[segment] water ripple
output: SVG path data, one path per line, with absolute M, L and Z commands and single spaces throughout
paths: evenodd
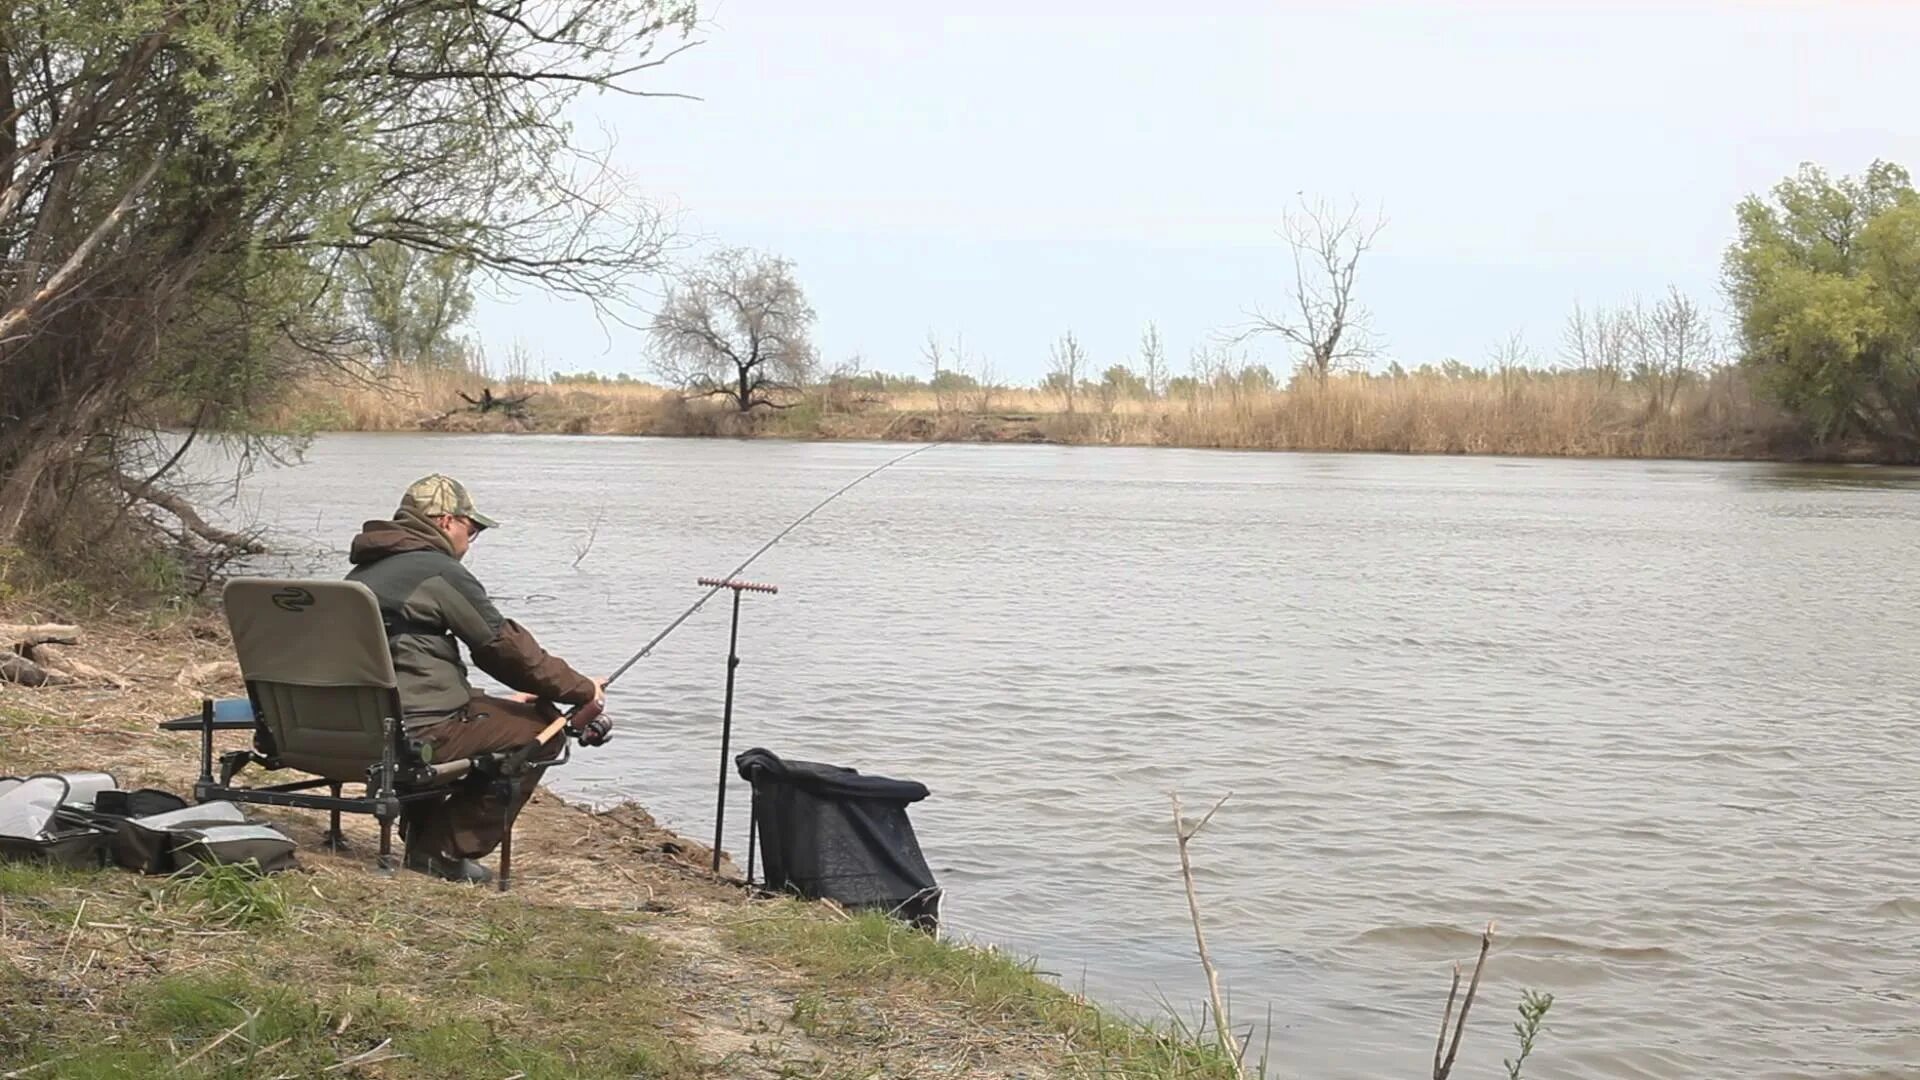
M 1137 1013 L 1203 996 L 1171 841 L 1168 788 L 1192 806 L 1235 792 L 1194 849 L 1211 944 L 1243 1018 L 1273 1018 L 1273 1049 L 1290 1074 L 1337 1079 L 1407 1074 L 1430 1049 L 1452 962 L 1471 959 L 1488 918 L 1502 927 L 1457 1075 L 1497 1075 L 1522 987 L 1560 993 L 1536 1071 L 1556 1077 L 1911 1077 L 1920 1058 L 1920 875 L 1911 845 L 1920 816 L 1920 737 L 1907 714 L 1920 693 L 1911 547 L 1920 525 L 1909 472 L 1877 485 L 1765 466 L 949 446 L 879 475 L 771 551 L 753 570 L 783 592 L 743 605 L 733 752 L 752 746 L 925 782 L 934 794 L 912 812 L 956 932 L 1040 955 L 1045 969 Z M 605 671 L 698 594 L 692 577 L 727 568 L 828 490 L 898 451 L 884 446 L 673 441 L 324 436 L 303 466 L 257 474 L 244 501 L 333 561 L 359 521 L 386 514 L 405 483 L 434 469 L 454 469 L 506 525 L 474 550 L 471 565 L 557 653 Z M 718 605 L 689 621 L 614 692 L 620 739 L 554 778 L 564 792 L 641 799 L 670 825 L 710 833 L 728 622 Z M 599 515 L 598 542 L 579 569 L 562 557 Z M 744 814 L 728 830 L 744 849 Z

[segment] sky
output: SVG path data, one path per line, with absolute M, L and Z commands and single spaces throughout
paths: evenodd
M 921 352 L 929 332 L 990 363 L 1001 380 L 1026 384 L 1044 374 L 1049 344 L 1071 330 L 1099 368 L 1135 359 L 1142 327 L 1157 323 L 1176 374 L 1191 351 L 1243 328 L 1255 310 L 1280 310 L 1293 281 L 1281 216 L 1305 198 L 1359 207 L 1386 222 L 1355 285 L 1385 363 L 1478 362 L 1513 333 L 1551 361 L 1570 309 L 1654 297 L 1675 285 L 1724 318 L 1718 275 L 1737 204 L 1810 161 L 1852 175 L 1879 157 L 1918 168 L 1920 3 L 1387 3 L 975 4 L 962 16 L 906 3 L 704 3 L 698 45 L 649 75 L 644 87 L 699 99 L 592 97 L 575 107 L 583 138 L 608 144 L 615 167 L 676 222 L 682 261 L 719 245 L 752 247 L 789 259 L 818 316 L 814 342 L 828 365 L 858 356 L 867 369 L 926 373 Z M 476 307 L 475 335 L 492 358 L 518 346 L 548 371 L 650 372 L 645 334 L 597 319 L 588 304 L 489 292 Z M 1279 342 L 1253 343 L 1250 356 L 1284 372 L 1293 361 Z

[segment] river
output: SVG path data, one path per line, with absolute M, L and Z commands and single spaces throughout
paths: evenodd
M 1914 726 L 1920 632 L 1920 474 L 1887 469 L 955 445 L 921 454 L 863 483 L 772 550 L 749 574 L 782 592 L 745 598 L 733 744 L 925 782 L 933 791 L 912 819 L 944 889 L 948 930 L 1033 955 L 1065 985 L 1145 1016 L 1171 1000 L 1190 1018 L 1204 993 L 1178 873 L 1167 791 L 1196 808 L 1233 793 L 1193 850 L 1210 941 L 1240 1022 L 1259 1024 L 1284 1074 L 1318 1079 L 1426 1075 L 1452 960 L 1469 960 L 1488 918 L 1500 930 L 1456 1075 L 1500 1076 L 1522 987 L 1557 995 L 1530 1077 L 1920 1077 L 1920 736 Z M 579 667 L 607 671 L 699 595 L 695 576 L 722 573 L 826 493 L 905 446 L 491 436 L 336 435 L 319 437 L 300 466 L 256 470 L 221 516 L 269 526 L 279 547 L 334 577 L 359 521 L 388 515 L 406 483 L 436 469 L 461 477 L 502 527 L 481 537 L 468 559 L 503 607 Z M 716 600 L 614 688 L 615 743 L 580 755 L 553 786 L 583 799 L 639 799 L 669 825 L 710 838 L 728 624 Z M 745 848 L 745 789 L 733 780 L 728 846 Z

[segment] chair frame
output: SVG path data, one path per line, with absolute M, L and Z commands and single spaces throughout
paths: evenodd
M 381 835 L 378 865 L 384 875 L 392 872 L 392 830 L 405 805 L 444 795 L 447 782 L 493 784 L 505 806 L 497 888 L 504 893 L 509 887 L 512 870 L 512 792 L 517 783 L 537 783 L 547 769 L 566 763 L 572 752 L 562 733 L 562 753 L 550 760 L 530 760 L 531 745 L 512 751 L 499 751 L 437 764 L 427 762 L 418 739 L 409 738 L 397 718 L 401 714 L 397 690 L 391 694 L 380 761 L 369 768 L 362 797 L 343 795 L 347 782 L 324 777 L 256 787 L 234 786 L 232 777 L 251 764 L 270 771 L 293 768 L 278 761 L 253 680 L 246 681 L 255 719 L 246 724 L 215 721 L 213 699 L 203 699 L 198 730 L 201 736 L 201 774 L 193 787 L 196 803 L 217 800 L 329 811 L 331 820 L 325 843 L 334 851 L 345 846 L 339 823 L 341 813 L 368 814 L 379 820 Z M 219 779 L 214 778 L 213 731 L 245 728 L 255 731 L 255 749 L 221 753 Z M 331 789 L 329 795 L 310 793 L 321 786 Z

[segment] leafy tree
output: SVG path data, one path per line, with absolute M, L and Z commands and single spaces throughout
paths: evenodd
M 1812 164 L 1775 186 L 1769 199 L 1751 196 L 1737 207 L 1739 235 L 1725 257 L 1725 283 L 1736 313 L 1743 362 L 1757 374 L 1759 385 L 1780 403 L 1808 420 L 1818 438 L 1864 437 L 1907 456 L 1920 455 L 1920 199 L 1905 168 L 1877 161 L 1861 177 L 1833 179 Z
M 793 403 L 782 398 L 798 393 L 814 364 L 815 352 L 808 336 L 815 317 L 786 260 L 745 249 L 735 248 L 720 250 L 671 287 L 651 325 L 658 373 L 690 394 L 724 398 L 743 414 L 758 407 L 785 408 Z
M 427 252 L 383 240 L 352 254 L 346 264 L 348 302 L 361 324 L 376 358 L 385 366 L 409 365 L 458 368 L 468 357 L 453 332 L 472 312 L 473 295 L 470 283 L 472 263 L 454 254 Z
M 1148 385 L 1142 377 L 1126 365 L 1112 365 L 1102 374 L 1101 389 L 1103 398 L 1110 400 L 1129 400 L 1149 397 Z
M 35 516 L 54 521 L 88 483 L 118 498 L 118 471 L 131 460 L 122 433 L 152 425 L 156 409 L 185 396 L 204 418 L 236 420 L 313 366 L 351 363 L 364 352 L 364 336 L 343 324 L 343 284 L 355 254 L 388 245 L 471 264 L 486 274 L 613 305 L 660 266 L 663 235 L 657 215 L 606 186 L 602 164 L 580 152 L 566 118 L 575 94 L 592 89 L 624 90 L 678 50 L 661 46 L 692 27 L 692 6 L 663 0 L 12 0 L 0 5 L 0 544 L 13 543 Z

